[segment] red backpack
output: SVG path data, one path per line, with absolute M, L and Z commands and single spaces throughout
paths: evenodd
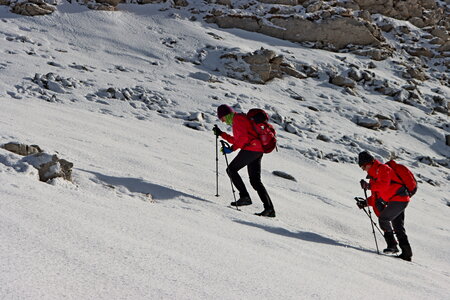
M 252 124 L 254 129 L 258 136 L 258 138 L 261 142 L 263 149 L 264 153 L 269 153 L 273 151 L 277 147 L 276 145 L 277 141 L 276 136 L 276 132 L 272 125 L 268 123 L 269 116 L 263 109 L 253 108 L 248 111 L 246 115 L 249 120 L 250 120 Z
M 401 164 L 399 164 L 393 160 L 389 160 L 386 164 L 390 167 L 392 168 L 396 175 L 400 178 L 401 182 L 392 181 L 392 182 L 400 184 L 404 186 L 405 186 L 408 191 L 410 197 L 412 197 L 417 191 L 417 181 L 415 178 L 414 174 L 405 166 Z

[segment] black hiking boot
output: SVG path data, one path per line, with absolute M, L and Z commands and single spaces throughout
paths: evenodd
M 397 242 L 394 236 L 394 233 L 392 232 L 385 232 L 384 237 L 386 241 L 387 245 L 387 248 L 383 250 L 383 253 L 388 254 L 394 254 L 399 252 L 399 250 L 397 246 Z
M 231 202 L 231 206 L 244 206 L 251 205 L 252 203 L 251 199 L 249 198 L 251 197 L 245 196 L 247 197 L 243 197 L 238 200 L 234 202 Z
M 404 253 L 402 253 L 396 257 L 400 258 L 403 259 L 403 260 L 411 262 L 412 260 L 412 255 L 410 256 Z
M 275 212 L 273 208 L 269 209 L 265 209 L 260 213 L 255 213 L 255 215 L 267 217 L 274 217 L 276 216 Z
M 383 253 L 386 254 L 395 254 L 399 252 L 399 250 L 397 246 L 394 247 L 396 248 L 389 248 L 389 247 L 383 250 Z
M 399 245 L 402 251 L 402 253 L 397 257 L 407 261 L 412 261 L 412 250 L 407 237 L 406 234 L 400 234 L 402 235 L 397 235 L 399 241 Z

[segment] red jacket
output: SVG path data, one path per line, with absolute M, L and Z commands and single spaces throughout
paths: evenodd
M 233 122 L 232 126 L 233 136 L 226 133 L 222 131 L 221 137 L 233 145 L 233 150 L 239 149 L 257 152 L 264 152 L 262 145 L 254 128 L 250 120 L 246 116 L 245 114 L 236 113 L 233 118 Z
M 371 168 L 369 169 L 368 174 L 370 178 L 369 185 L 370 183 L 370 189 L 372 193 L 368 200 L 368 205 L 374 206 L 376 198 L 380 198 L 386 202 L 396 201 L 405 202 L 411 201 L 410 200 L 409 196 L 399 195 L 399 190 L 402 189 L 403 185 L 398 183 L 402 181 L 388 165 L 380 163 L 378 160 L 375 160 Z M 396 181 L 397 183 L 392 182 L 392 181 Z

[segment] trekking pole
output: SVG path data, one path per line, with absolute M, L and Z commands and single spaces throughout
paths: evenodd
M 374 223 L 371 217 L 371 211 L 369 207 L 368 208 L 368 213 L 366 212 L 368 215 L 371 221 L 372 231 L 374 236 L 377 252 L 377 254 L 380 254 L 379 251 L 378 245 L 374 228 Z M 367 191 L 365 188 L 364 191 L 366 201 L 366 205 L 368 206 L 368 202 Z
M 240 210 L 237 205 L 236 200 L 235 192 L 234 187 L 232 181 L 230 176 L 230 179 L 231 187 L 232 191 L 234 200 L 234 202 L 236 205 L 236 209 L 239 210 Z M 222 148 L 228 147 L 229 149 L 230 145 L 228 143 L 222 140 L 219 142 L 221 142 Z M 222 154 L 224 154 L 226 162 L 227 168 L 227 170 L 229 166 L 227 156 L 225 152 Z
M 214 196 L 219 197 L 218 184 L 219 177 L 218 170 L 218 160 L 219 162 L 218 155 L 218 136 L 216 135 L 215 149 L 216 159 L 216 195 Z M 218 126 L 216 125 L 214 125 L 214 128 L 218 129 Z
M 371 219 L 372 224 L 375 226 L 382 236 L 384 236 L 383 232 L 381 230 L 373 220 Z M 363 208 L 364 211 L 369 218 L 370 218 L 370 216 L 368 212 L 367 212 L 365 208 Z

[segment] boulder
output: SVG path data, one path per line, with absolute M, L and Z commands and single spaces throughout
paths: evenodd
M 446 145 L 449 146 L 450 146 L 450 134 L 448 134 L 445 136 L 446 140 Z
M 279 171 L 273 171 L 272 174 L 279 177 L 290 180 L 297 182 L 297 180 L 291 175 L 285 172 Z
M 339 75 L 335 76 L 332 76 L 330 79 L 330 83 L 331 83 L 338 86 L 345 87 L 353 88 L 356 86 L 356 82 L 353 80 L 349 78 Z
M 368 117 L 364 117 L 358 116 L 356 119 L 356 124 L 363 127 L 370 129 L 376 129 L 380 128 L 381 125 L 379 120 L 375 118 Z
M 26 2 L 20 2 L 12 5 L 11 12 L 22 15 L 28 16 L 45 15 L 53 13 L 56 9 L 55 6 L 47 4 L 42 0 L 29 0 Z
M 46 182 L 52 179 L 59 177 L 72 182 L 72 173 L 73 163 L 67 161 L 63 159 L 58 159 L 57 155 L 53 155 L 52 160 L 39 166 L 38 168 L 40 181 Z
M 26 156 L 43 152 L 39 146 L 37 145 L 29 145 L 11 142 L 0 146 L 4 149 L 22 156 Z

